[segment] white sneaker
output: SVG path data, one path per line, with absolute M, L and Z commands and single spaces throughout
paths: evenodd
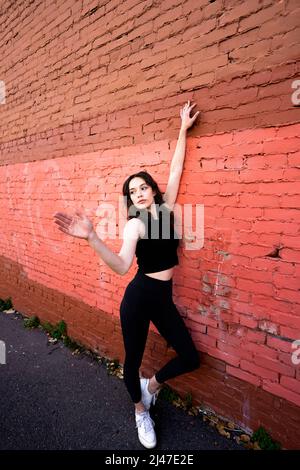
M 146 409 L 146 410 L 150 410 L 151 404 L 155 405 L 156 400 L 159 392 L 159 390 L 154 393 L 150 393 L 148 389 L 149 383 L 150 380 L 145 378 L 141 378 L 140 381 L 142 398 L 141 399 Z
M 156 435 L 154 429 L 154 422 L 151 418 L 148 411 L 143 412 L 135 414 L 136 423 L 136 427 L 138 430 L 138 436 L 139 440 L 143 446 L 149 449 L 156 447 Z

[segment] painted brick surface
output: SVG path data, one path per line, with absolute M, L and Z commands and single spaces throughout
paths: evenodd
M 124 215 L 120 201 L 122 185 L 127 176 L 141 169 L 149 170 L 164 192 L 179 129 L 179 108 L 188 99 L 195 101 L 202 112 L 201 121 L 189 132 L 187 152 L 177 204 L 204 204 L 204 245 L 190 250 L 183 241 L 179 250 L 180 264 L 174 275 L 174 300 L 188 325 L 202 358 L 202 366 L 197 372 L 172 380 L 172 385 L 182 393 L 192 392 L 196 402 L 208 404 L 217 412 L 252 430 L 261 424 L 287 447 L 294 448 L 300 445 L 300 411 L 299 366 L 292 358 L 297 358 L 292 341 L 300 339 L 300 293 L 299 196 L 300 134 L 298 93 L 293 84 L 299 79 L 299 4 L 293 0 L 281 2 L 263 1 L 186 1 L 172 0 L 159 3 L 138 0 L 101 2 L 77 1 L 52 2 L 37 0 L 31 3 L 4 1 L 1 20 L 4 32 L 1 48 L 0 80 L 5 81 L 5 103 L 1 104 L 0 145 L 0 205 L 2 224 L 0 244 L 0 298 L 11 296 L 15 307 L 26 315 L 36 315 L 53 322 L 66 319 L 70 336 L 105 355 L 123 360 L 123 346 L 119 322 L 119 307 L 125 287 L 136 271 L 136 262 L 125 277 L 117 276 L 91 251 L 86 242 L 63 235 L 52 221 L 56 211 L 72 212 L 82 205 L 95 223 L 98 233 L 116 253 L 120 250 Z M 174 354 L 154 330 L 150 333 L 143 366 L 146 374 L 152 372 Z M 110 212 L 110 230 L 100 222 L 108 215 L 108 207 L 114 208 Z

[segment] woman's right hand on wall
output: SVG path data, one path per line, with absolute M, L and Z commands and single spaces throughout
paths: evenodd
M 187 131 L 194 123 L 196 119 L 200 113 L 200 111 L 198 111 L 191 117 L 190 118 L 190 113 L 194 106 L 196 106 L 196 102 L 192 105 L 190 105 L 190 101 L 188 101 L 180 111 L 181 121 L 181 128 L 185 131 Z
M 59 212 L 54 215 L 55 222 L 58 226 L 59 230 L 71 236 L 81 238 L 88 240 L 89 237 L 94 231 L 93 223 L 90 220 L 84 213 L 82 210 L 78 210 L 74 213 L 77 215 L 73 216 Z

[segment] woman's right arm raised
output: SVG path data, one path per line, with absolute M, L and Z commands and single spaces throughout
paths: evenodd
M 89 244 L 97 253 L 106 264 L 116 273 L 122 275 L 126 274 L 131 267 L 135 253 L 136 245 L 139 237 L 141 220 L 135 219 L 128 220 L 125 225 L 123 235 L 123 245 L 118 255 L 111 251 L 101 240 L 97 235 L 95 231 L 92 223 L 86 215 L 81 211 L 76 211 L 76 216 L 72 216 L 62 213 L 57 213 L 53 216 L 56 218 L 55 223 L 59 226 L 59 230 L 67 234 L 78 238 L 82 238 L 87 240 Z

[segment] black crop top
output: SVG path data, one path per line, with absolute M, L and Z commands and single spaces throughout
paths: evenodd
M 145 235 L 138 240 L 135 253 L 137 257 L 137 262 L 139 269 L 145 273 L 159 272 L 170 268 L 179 263 L 177 253 L 177 249 L 179 245 L 179 238 L 170 220 L 170 214 L 169 210 L 163 209 L 160 205 L 161 209 L 157 211 L 159 218 L 155 220 L 149 211 L 141 211 L 139 217 L 145 224 Z

